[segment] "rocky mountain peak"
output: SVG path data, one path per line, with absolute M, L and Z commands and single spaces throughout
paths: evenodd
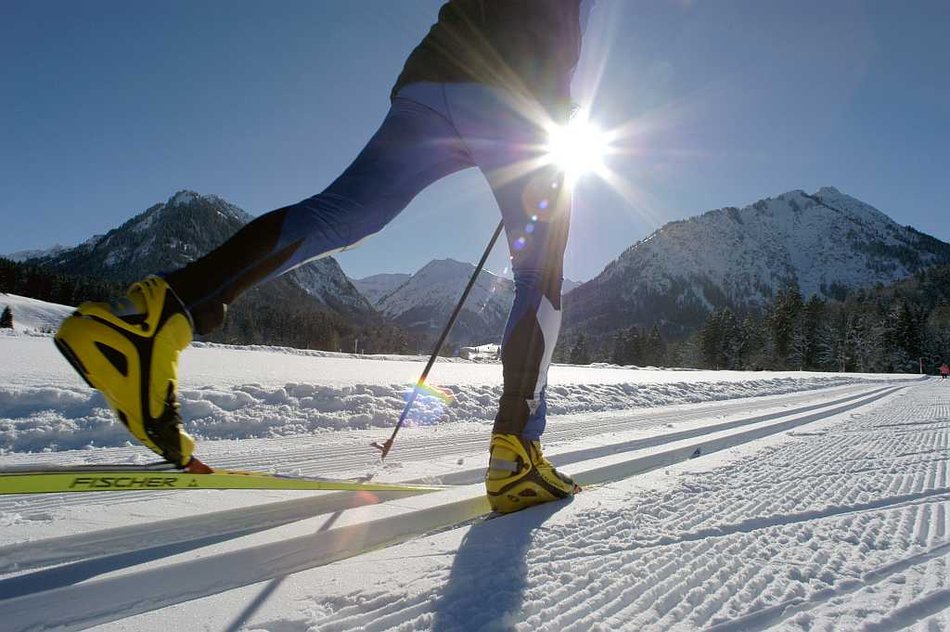
M 175 270 L 202 256 L 222 243 L 252 219 L 251 215 L 216 195 L 204 195 L 187 189 L 176 192 L 165 202 L 155 204 L 104 235 L 95 236 L 78 247 L 40 256 L 31 262 L 61 271 L 127 283 L 151 274 Z M 319 303 L 352 316 L 370 315 L 375 311 L 349 282 L 336 261 L 329 257 L 302 266 L 288 275 L 286 282 L 294 283 Z
M 826 298 L 840 295 L 842 289 L 890 283 L 909 276 L 924 267 L 950 261 L 950 245 L 899 224 L 871 205 L 829 186 L 810 194 L 796 189 L 740 208 L 728 207 L 714 210 L 692 218 L 668 223 L 643 240 L 634 244 L 594 279 L 572 292 L 566 302 L 565 321 L 571 326 L 589 327 L 594 320 L 602 327 L 614 328 L 627 324 L 672 323 L 685 330 L 701 322 L 709 311 L 726 307 L 741 311 L 763 307 L 779 289 L 796 283 L 805 297 L 813 294 Z

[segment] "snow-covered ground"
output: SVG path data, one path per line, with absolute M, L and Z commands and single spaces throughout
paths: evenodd
M 180 395 L 188 428 L 202 437 L 216 439 L 266 438 L 351 429 L 390 428 L 401 411 L 408 388 L 415 383 L 424 365 L 424 358 L 354 358 L 346 355 L 267 348 L 253 349 L 200 344 L 182 353 Z M 59 356 L 50 337 L 19 336 L 0 338 L 0 355 L 11 370 L 0 381 L 0 451 L 42 451 L 125 445 L 129 437 L 99 396 L 86 385 Z M 821 387 L 893 378 L 879 375 L 845 375 L 801 372 L 737 372 L 652 370 L 611 367 L 554 366 L 549 377 L 549 410 L 556 415 L 618 411 L 671 404 L 779 394 Z M 492 421 L 501 391 L 500 364 L 439 361 L 427 382 L 440 390 L 418 400 L 410 421 L 410 425 L 440 425 L 471 422 L 487 426 Z
M 51 332 L 55 330 L 61 321 L 74 311 L 73 307 L 38 300 L 13 294 L 9 294 L 0 292 L 0 311 L 9 306 L 11 310 L 15 332 L 30 333 Z M 10 333 L 8 331 L 0 330 L 4 334 Z
M 445 491 L 413 496 L 301 492 L 167 491 L 0 497 L 0 619 L 3 629 L 202 630 L 741 630 L 950 630 L 950 381 L 909 376 L 683 371 L 557 366 L 551 372 L 551 418 L 544 442 L 550 458 L 588 487 L 574 499 L 487 521 L 480 480 L 500 377 L 499 364 L 440 362 L 430 377 L 444 395 L 429 397 L 381 468 L 368 441 L 385 437 L 424 361 L 200 345 L 182 355 L 182 394 L 188 428 L 199 437 L 199 454 L 214 464 L 328 476 L 353 476 L 374 472 L 378 481 L 423 480 L 451 485 Z M 0 336 L 0 465 L 147 462 L 152 454 L 127 442 L 124 432 L 55 351 L 48 337 Z

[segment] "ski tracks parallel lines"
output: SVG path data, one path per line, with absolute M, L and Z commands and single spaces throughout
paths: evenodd
M 892 396 L 873 406 L 840 411 L 833 425 L 771 446 L 708 471 L 682 472 L 671 487 L 602 486 L 617 497 L 584 505 L 570 523 L 535 530 L 524 563 L 524 607 L 502 622 L 518 630 L 582 632 L 588 630 L 784 630 L 899 629 L 919 621 L 914 630 L 947 630 L 950 614 L 945 601 L 950 585 L 950 533 L 947 529 L 950 499 L 946 465 L 938 457 L 947 454 L 947 428 L 932 423 L 935 411 L 921 406 L 932 384 L 913 387 L 914 397 Z M 361 607 L 368 593 L 360 590 L 332 597 L 332 605 L 309 624 L 321 630 L 374 629 L 378 605 Z M 419 592 L 390 590 L 387 598 L 374 601 L 405 604 L 405 617 L 392 618 L 406 629 L 430 628 L 432 611 L 420 610 L 421 604 L 445 599 L 438 587 Z M 479 614 L 486 607 L 463 602 L 455 610 Z M 486 588 L 511 586 L 474 575 Z M 474 630 L 492 619 L 472 620 Z M 848 464 L 836 472 L 835 463 Z M 897 420 L 906 430 L 892 427 Z
M 44 619 L 53 625 L 80 626 L 111 621 L 138 613 L 301 571 L 423 534 L 436 528 L 465 521 L 487 509 L 484 496 L 463 496 L 447 503 L 396 513 L 393 517 L 348 524 L 318 534 L 277 541 L 157 568 L 150 568 L 126 574 L 24 595 L 0 603 L 6 621 L 26 626 L 46 604 L 57 603 L 56 609 L 45 608 Z M 724 448 L 867 405 L 905 387 L 876 389 L 860 398 L 801 415 L 789 409 L 786 421 L 765 422 L 748 432 L 736 431 L 732 439 L 703 444 L 709 450 Z M 680 599 L 704 582 L 706 575 L 717 575 L 716 569 L 709 568 L 702 574 L 684 579 L 676 574 L 676 561 L 666 563 L 669 581 L 654 585 L 652 600 L 664 616 L 674 612 Z M 730 538 L 696 538 L 682 541 L 681 546 L 698 549 L 737 546 Z M 605 478 L 605 473 L 628 475 L 632 471 L 645 471 L 642 465 L 629 465 L 627 470 L 615 464 L 607 468 L 588 470 L 588 476 Z M 626 613 L 632 603 L 622 597 L 615 611 Z M 759 536 L 740 530 L 732 535 L 754 539 Z M 754 576 L 749 580 L 769 584 L 768 580 Z M 657 465 L 651 456 L 642 457 L 653 467 Z M 681 458 L 689 458 L 690 450 L 682 450 Z M 674 462 L 669 455 L 663 463 Z M 693 587 L 681 595 L 683 587 Z M 908 496 L 904 502 L 917 498 Z M 659 584 L 665 589 L 657 592 Z M 405 502 L 411 506 L 413 498 Z
M 190 537 L 200 538 L 207 534 L 243 533 L 255 529 L 261 530 L 296 520 L 351 509 L 354 505 L 353 495 L 334 493 L 232 510 L 95 532 L 0 547 L 0 572 L 22 571 L 49 565 L 63 564 L 93 556 L 133 551 L 140 546 L 145 534 L 151 546 L 164 546 L 178 543 Z M 778 418 L 775 414 L 755 415 L 728 422 L 626 443 L 620 445 L 577 451 L 589 458 L 661 446 L 666 443 L 702 435 L 716 430 L 734 428 L 815 410 L 816 407 L 850 403 L 863 396 L 876 395 L 894 389 L 876 388 L 870 391 L 847 395 L 821 404 L 812 404 L 783 410 Z M 472 469 L 443 478 L 442 482 L 450 484 L 474 483 L 483 476 L 483 469 Z M 581 461 L 573 452 L 550 457 L 558 466 Z M 380 502 L 400 495 L 376 494 Z M 146 493 L 129 492 L 128 496 L 141 499 Z M 30 500 L 40 503 L 49 498 L 44 496 Z M 110 496 L 107 503 L 124 501 L 122 495 L 114 501 Z M 637 472 L 611 476 L 617 479 Z M 53 504 L 61 502 L 61 495 L 51 495 L 57 497 Z M 664 420 L 668 415 L 664 414 L 659 417 Z

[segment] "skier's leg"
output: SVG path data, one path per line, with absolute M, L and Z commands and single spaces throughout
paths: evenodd
M 219 325 L 224 315 L 224 306 L 254 284 L 279 275 L 311 259 L 348 247 L 382 228 L 426 185 L 447 174 L 470 165 L 465 149 L 451 124 L 435 110 L 407 99 L 397 98 L 385 121 L 351 166 L 323 193 L 254 220 L 214 252 L 165 278 L 151 277 L 131 286 L 127 299 L 120 304 L 86 303 L 65 321 L 55 336 L 56 345 L 89 384 L 101 391 L 122 422 L 144 445 L 180 466 L 201 470 L 202 465 L 192 457 L 194 442 L 183 430 L 176 393 L 178 354 L 191 342 L 193 330 L 204 334 Z
M 512 181 L 493 184 L 493 189 L 504 216 L 515 284 L 515 295 L 503 338 L 502 353 L 504 388 L 495 422 L 494 432 L 518 434 L 531 441 L 540 439 L 545 427 L 547 374 L 560 329 L 563 258 L 568 236 L 571 200 L 563 185 L 563 176 L 549 165 Z
M 446 86 L 454 123 L 467 145 L 476 164 L 485 174 L 502 212 L 515 280 L 515 296 L 503 339 L 502 354 L 504 385 L 491 441 L 491 462 L 485 483 L 489 499 L 495 510 L 506 512 L 570 495 L 576 490 L 572 480 L 558 472 L 542 455 L 539 439 L 544 430 L 546 415 L 545 390 L 547 374 L 560 326 L 563 258 L 567 240 L 571 206 L 570 192 L 565 190 L 562 173 L 544 160 L 545 122 L 535 115 L 541 108 L 524 108 L 512 103 L 504 93 L 480 85 Z
M 551 167 L 544 167 L 517 179 L 497 181 L 492 173 L 487 174 L 504 215 L 515 283 L 515 295 L 502 343 L 502 357 L 504 384 L 490 446 L 490 465 L 485 481 L 490 504 L 496 511 L 511 512 L 532 505 L 571 496 L 578 489 L 573 480 L 559 471 L 543 456 L 540 439 L 545 427 L 547 374 L 560 328 L 563 256 L 567 240 L 570 211 L 570 193 L 564 189 L 563 176 Z
M 527 108 L 500 90 L 475 84 L 445 85 L 453 122 L 464 140 L 476 165 L 481 169 L 492 188 L 503 217 L 515 281 L 515 297 L 503 338 L 504 391 L 495 425 L 495 431 L 521 435 L 530 440 L 537 440 L 544 430 L 545 412 L 544 390 L 549 365 L 560 327 L 560 297 L 563 263 L 571 211 L 571 195 L 563 186 L 563 175 L 545 159 L 546 130 L 541 107 Z
M 268 213 L 252 221 L 218 249 L 166 278 L 193 315 L 197 333 L 208 333 L 219 325 L 224 316 L 222 307 L 256 284 L 276 277 L 308 261 L 344 250 L 382 229 L 427 185 L 452 172 L 471 166 L 463 145 L 449 122 L 430 108 L 409 99 L 397 97 L 383 124 L 352 164 L 323 192 L 300 202 Z

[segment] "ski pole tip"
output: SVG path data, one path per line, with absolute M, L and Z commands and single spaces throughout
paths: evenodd
M 381 452 L 380 459 L 385 459 L 392 446 L 392 439 L 390 439 L 381 444 L 375 441 L 370 444 Z

